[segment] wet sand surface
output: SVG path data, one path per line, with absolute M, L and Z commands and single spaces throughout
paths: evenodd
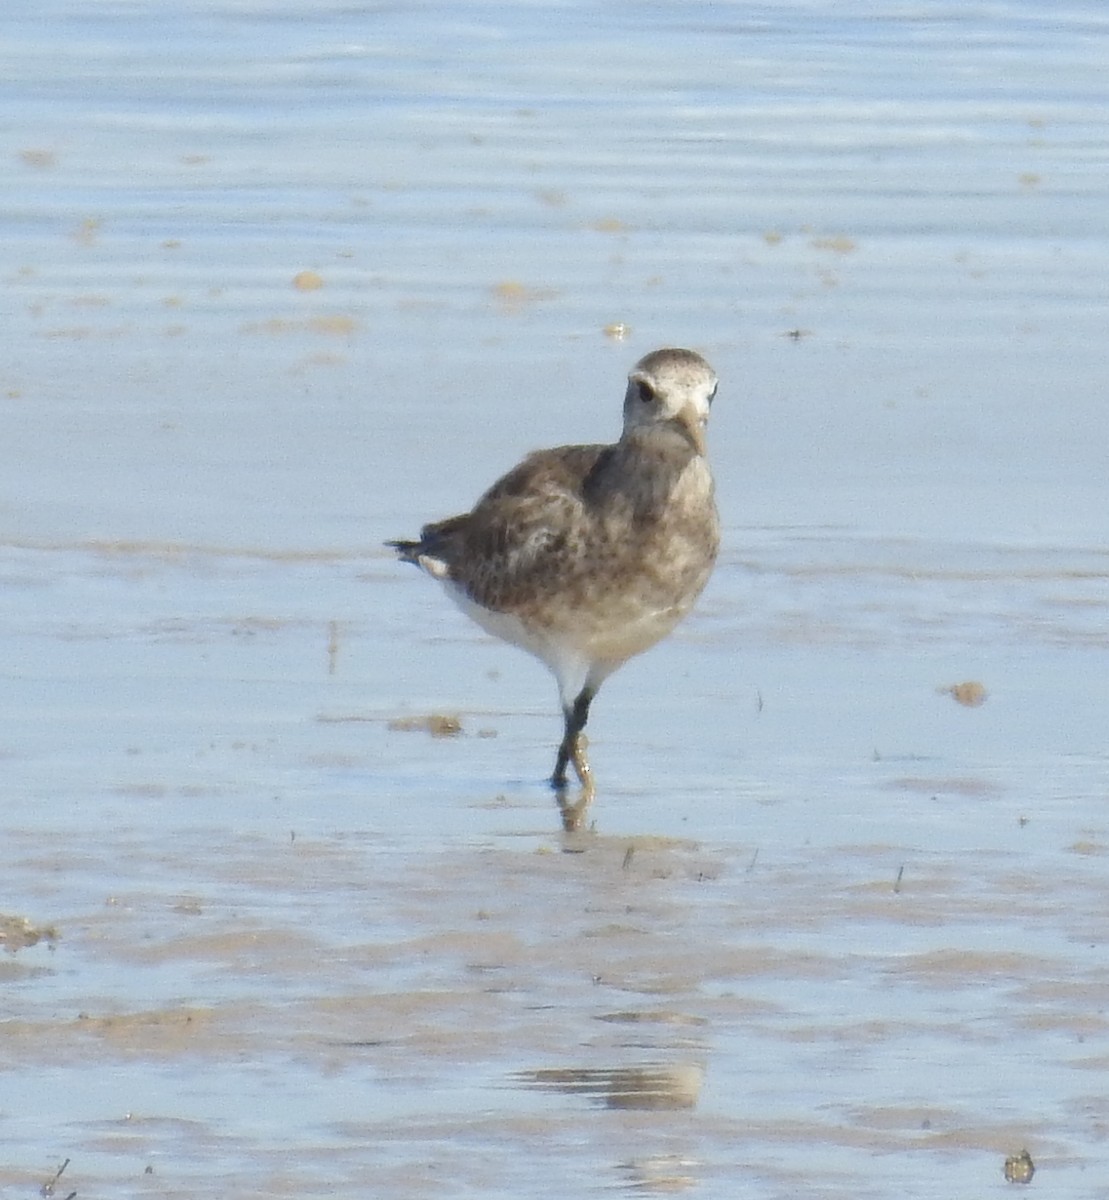
M 557 1197 L 616 1192 L 752 1198 L 1001 1195 L 1004 1160 L 1026 1148 L 1052 1197 L 1091 1197 L 1107 1186 L 1109 554 L 1103 381 L 1107 213 L 1102 64 L 1109 28 L 1096 5 L 891 8 L 865 17 L 828 6 L 619 6 L 234 7 L 195 1 L 162 22 L 148 4 L 58 7 L 49 37 L 28 5 L 9 10 L 6 77 L 17 101 L 7 145 L 5 441 L 0 450 L 0 614 L 4 627 L 0 925 L 0 1195 Z M 583 830 L 566 834 L 546 785 L 560 724 L 550 676 L 518 652 L 491 642 L 379 544 L 460 509 L 528 448 L 614 436 L 625 370 L 646 349 L 692 343 L 722 375 L 710 441 L 726 535 L 719 567 L 695 615 L 669 640 L 605 684 L 589 726 L 599 794 Z

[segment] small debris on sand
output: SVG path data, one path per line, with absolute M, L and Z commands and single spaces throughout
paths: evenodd
M 968 681 L 939 688 L 939 693 L 951 695 L 959 704 L 965 707 L 978 707 L 985 703 L 988 697 L 988 693 L 984 685 L 976 681 Z
M 1020 1153 L 1006 1158 L 1004 1165 L 1004 1176 L 1007 1182 L 1025 1184 L 1030 1183 L 1035 1172 L 1035 1165 L 1027 1149 L 1022 1149 Z
M 462 721 L 457 715 L 445 714 L 426 714 L 428 715 L 394 718 L 388 722 L 388 729 L 395 731 L 412 732 L 427 732 L 434 738 L 457 737 L 462 731 Z

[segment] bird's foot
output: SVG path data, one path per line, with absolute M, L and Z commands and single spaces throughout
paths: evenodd
M 588 743 L 584 735 L 579 733 L 571 740 L 565 741 L 560 748 L 555 769 L 550 782 L 557 793 L 564 829 L 569 833 L 581 828 L 587 810 L 595 796 L 595 786 L 591 768 L 586 754 Z M 580 786 L 580 792 L 576 799 L 571 803 L 565 794 L 568 786 L 566 767 L 572 764 Z

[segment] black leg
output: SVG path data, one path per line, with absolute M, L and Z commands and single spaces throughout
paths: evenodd
M 596 693 L 586 685 L 579 694 L 571 707 L 564 710 L 564 736 L 558 751 L 555 768 L 551 781 L 556 788 L 564 788 L 566 784 L 566 767 L 572 762 L 582 784 L 586 786 L 586 779 L 582 777 L 584 771 L 587 776 L 589 771 L 581 743 L 583 731 L 587 722 L 591 703 Z

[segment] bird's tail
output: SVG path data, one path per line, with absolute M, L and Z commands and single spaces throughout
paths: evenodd
M 383 544 L 395 550 L 400 561 L 418 565 L 418 556 L 422 549 L 423 543 L 418 541 L 400 540 L 390 540 Z

